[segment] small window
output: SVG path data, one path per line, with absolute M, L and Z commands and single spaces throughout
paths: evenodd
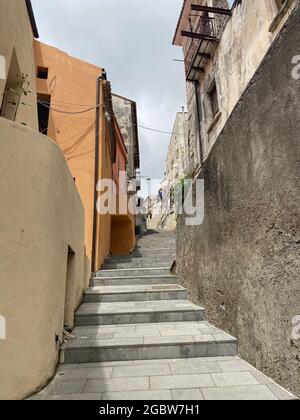
M 48 78 L 48 68 L 44 67 L 38 67 L 37 70 L 37 78 L 47 80 Z
M 207 93 L 210 99 L 211 104 L 211 108 L 213 116 L 214 117 L 218 114 L 219 110 L 219 105 L 218 94 L 217 90 L 216 81 L 214 80 L 211 85 Z

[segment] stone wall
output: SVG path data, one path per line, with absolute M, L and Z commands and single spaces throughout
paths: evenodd
M 300 139 L 300 80 L 293 79 L 293 57 L 300 54 L 300 13 L 298 9 L 290 19 L 270 50 L 232 113 L 211 152 L 204 167 L 202 176 L 205 180 L 205 222 L 199 227 L 186 227 L 183 215 L 179 221 L 177 230 L 178 246 L 177 266 L 181 281 L 189 290 L 190 298 L 205 307 L 209 321 L 239 338 L 240 352 L 243 357 L 287 388 L 300 396 L 300 343 L 293 335 L 292 319 L 300 313 L 300 261 L 299 257 L 300 159 L 299 143 Z

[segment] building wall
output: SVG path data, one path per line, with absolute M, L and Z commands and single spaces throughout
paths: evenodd
M 205 220 L 202 226 L 187 227 L 182 216 L 179 221 L 177 235 L 178 239 L 177 262 L 181 282 L 188 288 L 191 299 L 205 307 L 210 321 L 239 339 L 239 349 L 242 356 L 284 386 L 300 396 L 299 368 L 300 344 L 292 334 L 292 319 L 300 314 L 299 251 L 299 227 L 300 156 L 299 152 L 300 130 L 300 81 L 292 77 L 293 57 L 299 55 L 300 33 L 300 10 L 297 9 L 265 58 L 228 120 L 204 166 L 203 175 L 205 182 Z
M 30 91 L 27 96 L 22 95 L 21 102 L 27 103 L 24 105 L 20 104 L 16 117 L 16 122 L 22 123 L 32 128 L 36 129 L 38 125 L 36 99 L 35 74 L 33 46 L 33 33 L 28 15 L 25 1 L 15 0 L 1 0 L 0 5 L 0 55 L 1 61 L 5 66 L 5 78 L 0 73 L 0 109 L 1 107 L 6 83 L 12 61 L 14 58 L 18 65 L 12 71 L 14 76 L 23 74 L 28 76 L 26 79 L 29 83 L 28 91 Z
M 67 319 L 71 322 L 75 311 L 79 305 L 84 291 L 88 284 L 85 269 L 84 238 L 84 209 L 72 177 L 60 149 L 48 138 L 31 129 L 4 119 L 0 118 L 0 165 L 1 169 L 0 186 L 1 195 L 0 216 L 0 291 L 0 314 L 6 318 L 7 340 L 0 340 L 0 399 L 22 399 L 44 386 L 54 373 L 58 359 L 59 346 L 56 337 L 62 342 L 65 302 L 68 306 Z M 75 253 L 68 260 L 68 247 Z
M 279 25 L 270 32 L 270 27 L 278 11 L 275 0 L 267 0 L 263 1 L 251 0 L 242 0 L 241 4 L 234 8 L 232 17 L 228 21 L 221 38 L 221 40 L 213 60 L 207 66 L 204 76 L 201 81 L 201 103 L 203 120 L 202 129 L 202 139 L 204 146 L 204 155 L 207 156 L 233 110 L 275 38 L 289 15 L 289 10 L 285 15 Z M 216 81 L 220 110 L 220 114 L 217 118 L 217 121 L 213 121 L 210 110 L 211 105 L 207 93 L 208 87 L 214 77 Z M 291 4 L 290 11 L 295 7 L 296 1 L 288 1 Z
M 166 180 L 173 183 L 173 182 L 183 177 L 184 175 L 189 173 L 189 149 L 186 140 L 187 130 L 186 132 L 187 122 L 187 113 L 180 112 L 182 113 L 177 113 L 169 146 L 168 151 L 166 163 Z
M 242 0 L 233 10 L 232 18 L 225 18 L 218 23 L 221 30 L 221 39 L 217 47 L 209 47 L 212 58 L 205 66 L 205 74 L 199 75 L 200 89 L 198 93 L 201 104 L 200 116 L 201 120 L 201 136 L 203 160 L 205 160 L 237 103 L 271 45 L 282 28 L 287 19 L 299 2 L 298 0 L 287 0 L 284 10 L 279 13 L 275 0 L 266 0 L 262 1 L 252 0 Z M 187 82 L 188 122 L 188 141 L 192 145 L 194 153 L 191 163 L 194 174 L 201 168 L 201 162 L 199 127 L 197 120 L 197 113 L 195 88 L 191 82 Z M 208 95 L 209 88 L 214 78 L 216 81 L 220 110 L 215 119 L 212 115 L 210 99 Z M 189 47 L 192 39 L 176 36 L 175 45 L 182 45 L 185 54 Z M 187 18 L 191 0 L 185 0 L 186 7 L 180 21 L 186 25 L 184 29 L 189 30 Z M 206 2 L 199 0 L 199 4 L 207 4 L 211 6 L 226 7 L 226 0 L 210 0 Z M 210 17 L 218 18 L 217 14 Z
M 135 215 L 130 213 L 128 208 L 124 215 L 119 212 L 119 204 L 121 199 L 125 204 L 128 203 L 129 197 L 127 190 L 128 183 L 126 171 L 127 159 L 127 152 L 121 132 L 116 121 L 117 146 L 116 155 L 116 161 L 113 165 L 113 177 L 117 190 L 117 200 L 118 214 L 114 215 L 111 220 L 111 245 L 110 250 L 113 255 L 125 255 L 131 252 L 136 247 L 135 226 Z M 125 173 L 125 178 L 121 180 L 119 176 L 120 172 Z
M 37 79 L 37 93 L 51 95 L 51 108 L 73 113 L 77 113 L 92 108 L 89 112 L 77 114 L 68 114 L 50 111 L 48 135 L 61 147 L 75 181 L 85 208 L 85 235 L 87 254 L 91 261 L 92 255 L 93 237 L 94 199 L 95 165 L 95 128 L 96 84 L 97 79 L 102 73 L 102 69 L 73 57 L 57 49 L 35 41 L 36 66 L 47 67 L 49 71 L 47 80 Z M 104 116 L 101 108 L 101 117 L 99 161 L 99 177 L 112 178 L 112 167 L 109 146 L 109 135 L 105 125 Z M 110 216 L 98 216 L 98 227 L 97 236 L 98 246 L 96 268 L 98 269 L 109 254 L 110 234 Z
M 113 105 L 114 111 L 117 121 L 119 127 L 127 150 L 127 171 L 130 178 L 136 178 L 136 169 L 138 169 L 135 159 L 135 155 L 138 151 L 137 144 L 134 143 L 138 141 L 137 126 L 136 128 L 137 121 L 135 121 L 136 111 L 136 103 L 126 98 L 117 95 L 113 95 Z

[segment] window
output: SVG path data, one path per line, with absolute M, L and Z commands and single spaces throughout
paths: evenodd
M 47 80 L 48 78 L 48 68 L 44 67 L 38 67 L 37 70 L 37 78 Z
M 44 95 L 38 94 L 37 98 L 38 106 L 39 131 L 46 136 L 48 133 L 49 117 L 51 101 L 51 96 L 49 95 Z
M 218 94 L 217 90 L 216 81 L 214 80 L 211 85 L 207 93 L 210 99 L 211 105 L 211 109 L 213 118 L 218 114 L 219 110 L 219 105 Z

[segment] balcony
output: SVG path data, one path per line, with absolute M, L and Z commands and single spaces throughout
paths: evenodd
M 185 61 L 186 77 L 187 81 L 198 81 L 200 76 L 204 71 L 205 62 L 210 59 L 211 45 L 217 44 L 219 42 L 220 32 L 215 18 L 206 16 L 200 16 L 195 30 L 190 32 L 186 31 L 182 31 L 182 36 L 190 37 L 191 41 L 190 45 L 185 56 Z

